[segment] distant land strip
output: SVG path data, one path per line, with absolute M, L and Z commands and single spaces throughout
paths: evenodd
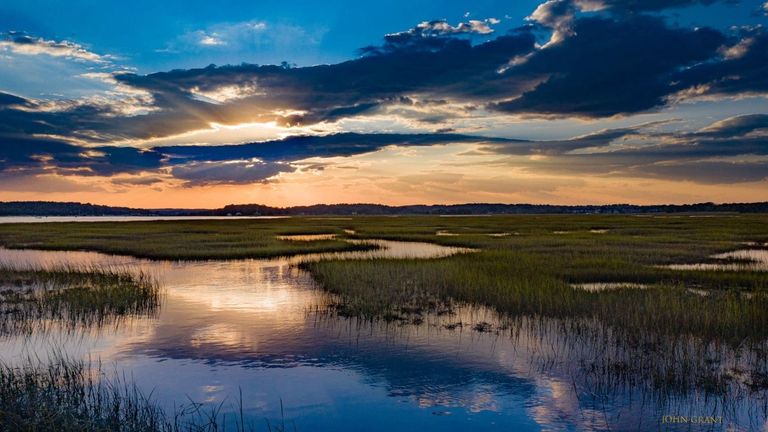
M 516 214 L 642 214 L 665 213 L 768 213 L 768 202 L 742 203 L 713 203 L 646 205 L 617 204 L 603 205 L 555 205 L 476 203 L 445 205 L 415 205 L 393 206 L 377 204 L 321 204 L 305 206 L 275 207 L 257 204 L 234 204 L 215 209 L 147 209 L 109 206 L 72 202 L 17 201 L 15 202 L 0 202 L 0 216 L 294 216 L 349 215 L 493 215 Z

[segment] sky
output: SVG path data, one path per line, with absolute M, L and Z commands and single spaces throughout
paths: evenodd
M 147 208 L 211 208 L 233 203 L 258 203 L 276 206 L 363 202 L 395 205 L 480 202 L 566 204 L 736 202 L 768 201 L 768 2 L 741 0 L 388 1 L 144 1 L 120 2 L 27 0 L 0 4 L 0 201 L 28 200 L 73 201 Z

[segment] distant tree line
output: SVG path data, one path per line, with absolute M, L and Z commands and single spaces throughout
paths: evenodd
M 288 207 L 274 207 L 257 204 L 247 204 L 229 205 L 219 209 L 144 209 L 98 205 L 86 203 L 66 202 L 22 201 L 18 202 L 0 202 L 0 216 L 295 216 L 308 215 L 312 216 L 327 215 L 481 215 L 504 214 L 637 214 L 660 213 L 768 213 L 768 202 L 715 204 L 710 202 L 704 203 L 677 205 L 635 205 L 625 204 L 564 206 L 560 205 L 511 204 L 475 203 L 448 205 L 418 205 L 392 206 L 377 204 L 324 204 Z

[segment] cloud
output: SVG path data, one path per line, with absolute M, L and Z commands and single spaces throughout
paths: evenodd
M 456 143 L 479 143 L 506 142 L 511 140 L 452 134 L 373 134 L 341 133 L 321 136 L 293 136 L 278 140 L 246 144 L 207 146 L 176 146 L 154 147 L 152 151 L 163 155 L 167 164 L 174 167 L 171 172 L 174 177 L 186 181 L 189 185 L 212 184 L 234 184 L 260 182 L 282 173 L 294 172 L 302 159 L 344 157 L 370 153 L 392 145 L 405 147 L 442 145 Z M 322 165 L 314 164 L 304 169 L 322 169 Z
M 201 161 L 220 161 L 250 159 L 287 162 L 317 157 L 329 157 L 350 156 L 373 152 L 388 146 L 401 146 L 405 147 L 442 145 L 454 143 L 474 143 L 513 142 L 514 140 L 454 134 L 375 134 L 340 133 L 320 136 L 293 136 L 278 140 L 247 144 L 206 146 L 173 146 L 157 147 L 152 150 L 167 155 L 172 162 Z
M 222 40 L 216 34 L 210 35 L 204 33 L 204 32 L 200 32 L 196 35 L 199 36 L 198 43 L 204 46 L 211 46 L 226 45 L 226 43 Z
M 116 177 L 114 184 L 132 184 L 131 174 L 139 185 L 151 184 L 139 179 L 160 177 L 179 180 L 189 187 L 210 184 L 242 184 L 264 182 L 282 173 L 290 173 L 300 169 L 321 169 L 327 160 L 376 152 L 390 146 L 419 147 L 454 144 L 475 145 L 475 150 L 463 154 L 503 158 L 494 162 L 540 174 L 555 176 L 572 175 L 638 177 L 686 180 L 702 183 L 732 183 L 758 181 L 768 177 L 768 114 L 753 114 L 722 119 L 693 132 L 666 131 L 669 121 L 645 123 L 616 129 L 608 129 L 564 140 L 548 141 L 528 141 L 445 133 L 423 134 L 376 134 L 342 133 L 312 136 L 293 136 L 282 139 L 244 144 L 220 145 L 175 145 L 141 149 L 125 146 L 72 144 L 60 140 L 26 136 L 6 137 L 0 144 L 0 173 L 7 175 L 32 176 L 39 175 Z
M 676 164 L 655 164 L 643 168 L 643 175 L 673 180 L 684 180 L 707 184 L 730 184 L 762 181 L 768 179 L 768 161 L 695 161 Z
M 24 98 L 7 93 L 0 92 L 0 107 L 11 106 L 20 106 L 27 105 L 28 101 Z
M 111 97 L 106 104 L 87 100 L 51 108 L 30 100 L 17 102 L 28 107 L 0 105 L 0 129 L 27 134 L 46 134 L 92 143 L 159 138 L 210 128 L 212 124 L 274 123 L 286 127 L 331 123 L 344 119 L 379 114 L 406 115 L 411 122 L 441 123 L 444 128 L 451 119 L 481 108 L 503 114 L 595 118 L 636 113 L 656 109 L 694 88 L 707 88 L 699 93 L 736 94 L 762 91 L 765 86 L 765 39 L 759 32 L 748 35 L 755 41 L 725 55 L 721 47 L 733 42 L 716 30 L 669 27 L 662 18 L 636 14 L 624 16 L 571 16 L 574 10 L 565 0 L 551 0 L 538 7 L 532 16 L 539 23 L 556 26 L 565 14 L 571 34 L 551 46 L 537 47 L 535 33 L 530 25 L 478 43 L 465 35 L 487 36 L 492 20 L 451 25 L 444 21 L 427 21 L 405 32 L 388 35 L 381 45 L 361 50 L 361 57 L 341 63 L 306 67 L 243 64 L 168 71 L 144 75 L 122 72 L 113 73 L 107 78 L 120 92 L 120 98 Z M 253 34 L 275 35 L 275 27 L 255 21 L 206 29 L 204 33 L 231 47 L 259 40 Z M 436 101 L 464 107 L 462 112 L 441 111 L 437 118 L 430 109 L 405 109 L 419 101 Z
M 620 21 L 597 17 L 578 19 L 573 24 L 574 35 L 539 51 L 522 64 L 513 67 L 505 72 L 510 80 L 524 80 L 533 77 L 546 77 L 541 83 L 518 97 L 494 104 L 494 108 L 502 112 L 566 116 L 601 117 L 641 112 L 664 104 L 666 96 L 677 90 L 669 82 L 670 78 L 677 70 L 693 66 L 714 56 L 725 39 L 718 31 L 704 28 L 693 30 L 667 27 L 662 19 L 638 15 Z
M 102 192 L 105 190 L 98 185 L 76 181 L 76 180 L 66 177 L 49 173 L 5 172 L 0 172 L 0 189 L 4 191 L 9 191 L 29 193 L 48 193 L 55 194 L 60 193 L 83 192 Z
M 31 137 L 4 137 L 0 143 L 0 173 L 14 172 L 21 173 L 38 174 L 43 172 L 64 175 L 97 176 L 110 176 L 120 173 L 130 173 L 161 168 L 163 156 L 157 152 L 129 147 L 103 146 L 84 147 L 57 140 Z
M 573 26 L 579 13 L 603 11 L 616 16 L 625 17 L 640 12 L 660 11 L 665 9 L 685 7 L 699 4 L 706 5 L 714 3 L 720 0 L 546 0 L 537 7 L 526 19 L 541 26 L 552 29 L 552 34 L 550 40 L 544 47 L 548 47 L 576 34 Z
M 548 0 L 538 6 L 534 11 L 527 19 L 528 20 L 550 28 L 553 30 L 550 40 L 546 46 L 562 42 L 566 37 L 574 35 L 573 24 L 576 15 L 577 7 L 571 0 Z
M 595 16 L 574 18 L 568 26 L 574 32 L 557 43 L 539 48 L 530 25 L 478 43 L 462 35 L 486 33 L 485 26 L 469 23 L 450 25 L 443 21 L 426 22 L 408 31 L 386 36 L 383 45 L 363 49 L 359 58 L 336 64 L 301 67 L 243 64 L 168 71 L 144 75 L 123 72 L 111 74 L 112 85 L 119 87 L 128 103 L 118 110 L 120 103 L 111 98 L 109 104 L 80 103 L 54 110 L 6 108 L 0 115 L 0 127 L 27 133 L 55 135 L 96 142 L 153 139 L 209 128 L 211 124 L 274 123 L 283 126 L 305 126 L 386 112 L 389 107 L 405 107 L 419 101 L 438 100 L 472 109 L 485 108 L 504 114 L 594 118 L 643 112 L 666 105 L 673 96 L 692 88 L 708 86 L 710 92 L 734 93 L 759 91 L 765 82 L 762 38 L 753 34 L 755 42 L 743 48 L 744 55 L 725 58 L 720 49 L 728 39 L 719 32 L 708 28 L 690 29 L 670 27 L 660 18 L 640 14 L 618 17 Z M 274 33 L 269 25 L 262 29 L 253 23 L 243 23 L 209 32 L 230 47 L 247 28 L 252 32 Z M 564 12 L 559 10 L 562 0 L 550 0 L 534 12 L 537 21 L 555 25 Z M 434 122 L 434 115 L 427 110 L 399 110 L 415 121 Z M 441 112 L 439 122 L 447 122 L 457 113 Z
M 322 169 L 324 162 L 306 163 L 310 160 L 355 156 L 374 152 L 390 146 L 413 147 L 459 144 L 475 144 L 476 150 L 464 154 L 488 157 L 498 156 L 504 159 L 494 161 L 533 173 L 554 176 L 588 175 L 593 176 L 643 177 L 693 181 L 701 183 L 732 183 L 758 181 L 768 177 L 768 114 L 754 114 L 723 119 L 698 130 L 689 132 L 664 132 L 667 122 L 652 122 L 621 128 L 604 130 L 564 140 L 550 141 L 531 141 L 452 134 L 372 134 L 342 133 L 318 136 L 291 136 L 283 139 L 246 144 L 220 145 L 176 145 L 143 149 L 109 146 L 80 146 L 55 140 L 23 139 L 4 141 L 0 155 L 0 173 L 45 174 L 87 176 L 122 176 L 129 174 L 147 177 L 167 174 L 189 186 L 212 184 L 242 184 L 262 182 L 281 174 L 314 165 Z
M 109 57 L 95 53 L 76 43 L 64 40 L 60 41 L 47 40 L 30 36 L 17 32 L 10 32 L 4 34 L 0 33 L 0 50 L 6 50 L 18 55 L 45 55 L 55 57 L 63 57 L 87 62 L 98 63 L 109 63 Z
M 699 135 L 705 135 L 723 138 L 734 137 L 740 137 L 755 132 L 760 131 L 764 133 L 768 133 L 768 114 L 751 114 L 732 117 L 712 123 L 698 132 Z
M 406 31 L 390 34 L 385 36 L 385 41 L 395 41 L 414 38 L 436 37 L 465 34 L 474 34 L 485 35 L 495 32 L 490 26 L 499 22 L 493 18 L 483 20 L 470 20 L 467 22 L 461 22 L 454 26 L 450 25 L 446 20 L 442 20 L 424 21 L 413 28 Z
M 752 182 L 768 178 L 768 114 L 738 116 L 718 121 L 696 132 L 661 132 L 654 130 L 660 123 L 649 123 L 626 128 L 608 130 L 567 140 L 553 141 L 495 143 L 482 145 L 469 155 L 497 155 L 510 157 L 504 163 L 538 173 L 598 176 L 643 177 L 693 181 L 706 184 Z
M 658 2 L 549 0 L 532 12 L 529 25 L 498 35 L 492 32 L 495 19 L 477 20 L 452 25 L 445 21 L 426 21 L 408 30 L 387 35 L 380 45 L 363 49 L 358 57 L 342 63 L 304 67 L 246 64 L 218 66 L 153 73 L 89 71 L 78 76 L 111 85 L 109 96 L 72 99 L 34 99 L 0 92 L 0 171 L 40 175 L 117 176 L 136 175 L 171 176 L 189 185 L 257 182 L 297 170 L 304 159 L 346 157 L 377 151 L 388 146 L 430 146 L 456 143 L 477 145 L 476 154 L 501 157 L 526 169 L 555 173 L 644 176 L 715 181 L 721 168 L 721 181 L 745 181 L 763 177 L 766 152 L 766 114 L 728 118 L 695 132 L 658 132 L 653 123 L 607 130 L 558 141 L 520 141 L 452 134 L 365 134 L 343 133 L 319 136 L 291 136 L 284 139 L 245 144 L 138 148 L 116 144 L 177 135 L 221 125 L 272 123 L 285 127 L 323 124 L 321 130 L 343 129 L 342 119 L 390 116 L 412 123 L 450 130 L 450 120 L 461 117 L 470 123 L 475 112 L 494 115 L 596 118 L 647 112 L 688 97 L 765 93 L 768 83 L 768 37 L 761 28 L 735 30 L 731 36 L 710 28 L 691 29 L 671 26 L 664 18 L 637 12 L 661 9 Z M 187 34 L 195 49 L 244 49 L 280 36 L 280 26 L 255 21 L 210 27 Z M 51 55 L 97 64 L 108 56 L 97 56 L 79 45 L 19 35 L 4 39 L 3 48 L 20 55 Z M 537 33 L 542 27 L 561 34 L 543 46 L 537 44 Z M 679 1 L 676 6 L 709 2 Z
M 509 141 L 491 144 L 482 148 L 496 154 L 519 155 L 560 155 L 578 150 L 589 149 L 601 149 L 634 136 L 642 137 L 642 131 L 666 122 L 652 122 L 629 127 L 603 130 L 565 140 L 541 141 Z
M 318 45 L 325 33 L 324 29 L 307 30 L 301 27 L 282 23 L 272 24 L 258 20 L 249 20 L 251 21 L 220 23 L 208 27 L 188 32 L 169 42 L 161 52 L 173 52 L 186 51 L 191 52 L 215 50 L 233 52 L 246 52 L 251 55 L 253 50 L 268 46 L 286 50 Z
M 192 186 L 222 184 L 247 184 L 263 182 L 283 172 L 293 172 L 296 168 L 288 164 L 270 163 L 259 161 L 251 161 L 235 160 L 237 161 L 192 163 L 173 167 L 171 171 L 173 177 L 184 181 L 186 186 Z
M 124 176 L 114 177 L 110 179 L 111 183 L 115 185 L 122 186 L 143 186 L 154 185 L 160 183 L 162 183 L 166 180 L 162 177 L 158 176 L 145 176 L 137 175 L 135 176 Z
M 704 62 L 676 72 L 671 78 L 676 88 L 682 91 L 693 88 L 699 88 L 697 96 L 706 95 L 721 95 L 760 94 L 768 93 L 768 34 L 762 26 L 745 32 L 740 40 L 736 43 L 717 61 Z
M 265 37 L 265 33 L 267 29 L 267 24 L 259 21 L 249 21 L 240 23 L 228 24 L 220 24 L 209 28 L 205 30 L 197 30 L 186 34 L 180 37 L 180 40 L 192 45 L 197 45 L 205 47 L 230 46 L 238 46 L 248 44 L 258 43 Z
M 342 133 L 322 136 L 294 136 L 283 139 L 248 144 L 195 146 L 172 146 L 141 149 L 125 146 L 83 146 L 52 139 L 22 137 L 8 138 L 0 142 L 0 173 L 14 173 L 28 175 L 47 174 L 108 177 L 127 174 L 162 173 L 169 171 L 173 178 L 185 181 L 189 185 L 214 184 L 234 184 L 260 182 L 281 173 L 295 171 L 299 165 L 293 163 L 310 158 L 327 158 L 351 156 L 373 152 L 389 146 L 427 146 L 457 143 L 494 143 L 511 141 L 504 139 L 451 134 L 368 134 Z M 132 180 L 123 178 L 114 181 L 120 184 L 127 184 Z M 306 169 L 320 169 L 319 164 Z
M 623 12 L 631 12 L 654 11 L 698 5 L 709 5 L 721 0 L 575 0 L 574 2 L 579 6 L 581 10 L 607 10 Z
M 144 75 L 125 73 L 113 74 L 115 81 L 121 86 L 150 95 L 153 103 L 151 112 L 141 115 L 121 116 L 108 106 L 79 106 L 54 112 L 7 110 L 0 114 L 0 126 L 26 133 L 40 133 L 101 141 L 162 137 L 210 127 L 211 122 L 226 125 L 274 122 L 284 125 L 301 125 L 332 121 L 373 111 L 378 107 L 403 100 L 405 94 L 424 94 L 451 95 L 481 100 L 500 93 L 516 92 L 517 83 L 500 80 L 496 70 L 513 56 L 530 51 L 535 43 L 532 35 L 523 32 L 497 38 L 476 46 L 465 40 L 441 38 L 437 52 L 428 48 L 432 43 L 425 38 L 422 44 L 398 48 L 386 53 L 369 54 L 355 60 L 334 65 L 324 65 L 302 68 L 275 66 L 241 65 L 182 70 Z

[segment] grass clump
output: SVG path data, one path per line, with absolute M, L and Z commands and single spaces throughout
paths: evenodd
M 102 379 L 100 371 L 94 371 L 85 363 L 58 359 L 48 364 L 28 364 L 20 367 L 0 366 L 0 430 L 59 431 L 162 431 L 171 430 L 165 420 L 163 411 L 155 406 L 134 387 L 123 386 L 118 382 L 111 383 Z
M 508 315 L 537 315 L 555 318 L 596 318 L 610 325 L 638 331 L 651 331 L 668 335 L 690 334 L 707 338 L 728 340 L 736 344 L 748 339 L 757 340 L 768 338 L 768 297 L 745 298 L 737 292 L 721 290 L 704 297 L 692 295 L 681 282 L 676 282 L 663 270 L 654 275 L 656 285 L 647 289 L 629 288 L 593 293 L 572 288 L 558 273 L 553 258 L 515 251 L 486 251 L 433 260 L 383 260 L 325 261 L 303 264 L 324 287 L 340 296 L 341 304 L 338 308 L 344 314 L 371 318 L 401 316 L 408 312 L 433 312 L 450 307 L 451 302 L 473 303 L 488 306 Z
M 272 220 L 237 220 L 121 222 L 70 223 L 21 224 L 0 224 L 0 245 L 11 248 L 26 248 L 50 250 L 87 250 L 113 254 L 120 254 L 151 259 L 187 259 L 191 260 L 212 259 L 268 258 L 308 253 L 335 252 L 371 249 L 366 245 L 353 244 L 335 239 L 306 242 L 295 242 L 277 238 L 281 235 L 344 234 L 343 229 L 328 224 L 331 222 L 286 219 Z
M 104 372 L 101 366 L 82 361 L 74 361 L 58 355 L 49 362 L 30 360 L 19 366 L 0 365 L 0 430 L 7 431 L 114 432 L 207 432 L 232 430 L 237 432 L 256 431 L 256 426 L 245 423 L 241 394 L 238 405 L 233 405 L 234 414 L 227 416 L 222 414 L 223 404 L 208 406 L 190 401 L 168 413 L 150 396 L 145 395 L 137 386 L 116 374 L 110 375 Z M 282 430 L 275 428 L 268 426 L 268 430 Z
M 154 314 L 160 306 L 161 292 L 159 285 L 147 274 L 107 268 L 28 269 L 22 270 L 0 266 L 0 335 L 27 333 L 45 329 L 48 325 L 57 324 L 69 329 L 97 327 L 128 317 Z

